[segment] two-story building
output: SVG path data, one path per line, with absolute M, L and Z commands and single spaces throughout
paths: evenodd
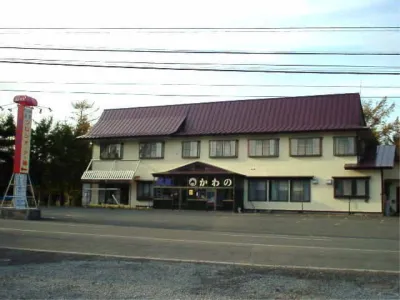
M 331 211 L 340 212 L 383 212 L 386 198 L 394 199 L 393 208 L 399 212 L 399 164 L 395 160 L 395 146 L 379 146 L 365 122 L 359 93 L 309 96 L 269 99 L 245 100 L 130 108 L 105 110 L 97 123 L 83 139 L 89 139 L 93 146 L 93 159 L 82 177 L 83 185 L 84 203 L 100 204 L 98 203 L 123 204 L 132 207 L 146 206 L 158 208 L 204 209 L 253 210 Z

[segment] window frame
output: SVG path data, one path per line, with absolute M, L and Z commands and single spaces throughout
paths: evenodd
M 210 140 L 209 143 L 209 158 L 238 158 L 238 143 L 239 143 L 237 139 L 233 139 L 229 140 L 228 139 L 224 140 Z M 227 142 L 235 142 L 235 154 L 233 155 L 227 156 L 221 155 L 223 156 L 214 155 L 216 156 L 211 155 L 211 146 L 213 142 L 218 142 L 222 143 Z M 222 152 L 224 152 L 224 145 L 222 148 Z
M 276 178 L 278 179 L 273 179 L 269 180 L 269 193 L 268 198 L 269 202 L 289 203 L 290 203 L 290 179 L 284 179 Z M 285 182 L 286 180 L 287 186 L 287 199 L 285 200 L 281 200 L 273 199 L 272 195 L 273 191 L 273 182 Z
M 290 157 L 322 157 L 323 155 L 323 137 L 294 137 L 289 139 L 289 149 Z M 293 154 L 292 151 L 292 140 L 313 140 L 315 139 L 319 139 L 319 154 Z M 298 148 L 297 149 L 298 151 Z
M 337 199 L 364 199 L 366 200 L 370 198 L 370 177 L 366 176 L 362 177 L 334 177 L 333 180 L 333 188 L 334 198 Z M 351 195 L 344 195 L 344 193 L 338 194 L 337 191 L 337 187 L 339 183 L 344 181 L 351 181 Z M 357 180 L 361 180 L 365 181 L 365 195 L 357 195 Z
M 294 203 L 310 203 L 311 201 L 311 188 L 312 182 L 311 184 L 311 179 L 305 179 L 300 178 L 296 179 L 290 179 L 290 188 L 289 186 L 290 191 L 289 198 L 290 198 L 289 202 Z M 302 185 L 303 190 L 303 197 L 305 194 L 304 189 L 304 184 L 307 183 L 308 185 L 308 189 L 306 197 L 305 196 L 306 200 L 304 200 L 304 197 L 303 198 L 303 200 L 297 201 L 299 200 L 294 200 L 292 199 L 293 191 L 293 181 L 296 181 L 303 182 L 303 187 Z
M 182 141 L 182 153 L 181 157 L 186 159 L 187 158 L 200 158 L 200 151 L 201 141 L 195 140 L 189 140 L 185 141 Z M 187 143 L 194 143 L 192 142 L 196 142 L 197 146 L 197 152 L 196 156 L 190 156 L 185 155 L 185 151 L 184 144 Z
M 266 138 L 262 139 L 248 139 L 248 157 L 251 158 L 258 158 L 275 157 L 279 157 L 279 143 L 280 139 L 278 138 Z M 264 142 L 271 141 L 271 140 L 275 141 L 275 147 L 274 145 L 275 154 L 273 155 L 266 155 L 262 153 L 262 155 L 256 155 L 258 154 L 252 155 L 251 154 L 251 142 L 255 142 L 260 141 L 264 143 Z M 263 146 L 264 148 L 264 145 Z
M 312 186 L 312 178 L 296 177 L 281 178 L 267 177 L 258 178 L 256 177 L 252 177 L 247 180 L 247 202 L 260 202 L 283 203 L 311 203 L 312 199 L 312 190 L 311 192 Z M 292 201 L 292 191 L 293 181 L 301 181 L 308 182 L 308 187 L 309 187 L 307 195 L 306 200 L 298 201 Z M 287 198 L 285 201 L 272 199 L 272 181 L 286 181 L 288 185 Z M 251 199 L 250 196 L 250 190 L 251 182 L 255 182 L 257 181 L 264 181 L 266 185 L 265 196 L 265 200 Z M 303 190 L 304 192 L 304 187 Z
M 141 141 L 143 142 L 139 142 L 139 159 L 164 159 L 165 151 L 165 142 L 163 141 Z M 161 151 L 161 156 L 159 157 L 146 157 L 142 156 L 141 150 L 141 146 L 145 144 L 157 144 L 160 143 L 162 148 Z
M 269 200 L 269 180 L 267 180 L 262 178 L 260 179 L 253 178 L 249 180 L 248 179 L 247 185 L 248 183 L 248 190 L 247 194 L 248 202 L 268 202 Z M 259 181 L 263 181 L 265 185 L 265 192 L 264 199 L 266 200 L 251 199 L 250 196 L 250 188 L 251 182 L 261 182 Z
M 357 137 L 355 136 L 334 136 L 333 139 L 334 140 L 333 147 L 333 152 L 334 156 L 340 157 L 349 156 L 356 156 L 358 151 L 357 150 Z M 354 140 L 354 146 L 353 153 L 341 154 L 337 153 L 337 143 L 339 138 L 353 138 Z
M 136 198 L 138 201 L 142 201 L 153 200 L 154 196 L 154 182 L 152 181 L 137 181 L 136 184 L 136 192 L 137 190 Z M 150 191 L 150 195 L 148 195 L 140 194 L 140 185 L 150 185 L 151 189 Z
M 99 146 L 99 156 L 100 160 L 122 160 L 123 158 L 123 152 L 124 144 L 121 142 L 101 142 Z M 116 157 L 106 157 L 102 156 L 102 149 L 105 147 L 109 147 L 113 145 L 119 145 L 120 149 L 120 153 L 119 157 L 115 158 Z

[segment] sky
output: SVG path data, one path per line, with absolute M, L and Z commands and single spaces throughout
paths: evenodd
M 400 76 L 368 75 L 343 75 L 211 72 L 122 69 L 30 65 L 0 63 L 0 106 L 10 104 L 15 95 L 27 94 L 37 99 L 40 106 L 51 107 L 52 111 L 43 110 L 41 116 L 38 110 L 34 119 L 52 115 L 57 120 L 68 120 L 72 110 L 71 102 L 85 99 L 94 103 L 100 110 L 114 108 L 245 99 L 249 96 L 292 96 L 360 92 L 362 97 L 399 96 L 390 100 L 399 104 L 391 117 L 400 116 Z M 24 27 L 224 27 L 383 26 L 400 26 L 400 3 L 396 0 L 331 0 L 229 1 L 184 1 L 175 0 L 165 1 L 73 1 L 30 1 L 14 0 L 3 3 L 0 12 L 0 28 Z M 59 47 L 149 49 L 171 49 L 259 51 L 333 51 L 346 52 L 400 52 L 400 31 L 390 32 L 223 32 L 172 32 L 106 31 L 92 31 L 10 30 L 0 29 L 0 46 L 39 46 Z M 127 61 L 172 62 L 226 64 L 250 63 L 265 64 L 329 64 L 383 66 L 397 67 L 400 72 L 400 56 L 331 56 L 178 54 L 95 52 L 77 52 L 0 49 L 0 59 L 43 59 L 106 62 Z M 357 86 L 352 88 L 295 87 L 209 86 L 217 84 L 242 85 L 346 85 Z M 171 97 L 164 94 L 183 95 L 214 95 L 206 97 Z M 395 88 L 368 88 L 368 86 L 398 86 Z M 166 85 L 175 83 L 192 85 Z M 47 83 L 29 83 L 25 82 L 51 82 Z

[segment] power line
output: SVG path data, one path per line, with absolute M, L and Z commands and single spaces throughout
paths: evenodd
M 20 92 L 41 93 L 45 93 L 68 94 L 80 94 L 103 95 L 124 95 L 147 96 L 172 97 L 223 97 L 232 98 L 236 97 L 243 98 L 266 98 L 295 97 L 299 96 L 290 96 L 284 95 L 286 96 L 278 95 L 271 96 L 259 95 L 226 95 L 204 94 L 167 94 L 145 93 L 141 93 L 119 92 L 100 92 L 78 91 L 65 91 L 53 90 L 49 91 L 43 90 L 14 89 L 13 89 L 0 89 L 0 92 Z M 360 98 L 382 98 L 385 96 L 364 96 Z M 400 98 L 400 96 L 387 96 L 387 98 Z
M 331 75 L 335 74 L 348 75 L 400 75 L 400 72 L 372 72 L 350 71 L 316 71 L 294 70 L 266 70 L 244 69 L 228 69 L 206 68 L 186 68 L 170 67 L 148 66 L 107 65 L 84 64 L 80 63 L 64 63 L 54 62 L 50 63 L 46 62 L 28 61 L 14 61 L 0 60 L 0 63 L 18 64 L 35 65 L 59 66 L 80 67 L 108 68 L 127 69 L 155 70 L 176 71 L 189 71 L 212 72 L 230 72 L 253 73 L 274 73 L 297 74 L 322 74 Z
M 399 56 L 400 52 L 327 52 L 305 51 L 302 52 L 298 51 L 265 51 L 261 52 L 243 51 L 214 50 L 194 50 L 172 49 L 139 49 L 141 48 L 134 49 L 92 48 L 81 48 L 59 47 L 18 46 L 0 46 L 0 49 L 17 50 L 28 50 L 51 51 L 67 51 L 90 52 L 109 52 L 132 53 L 156 53 L 179 54 L 218 54 L 241 55 L 328 55 L 351 56 Z
M 100 85 L 133 86 L 188 86 L 211 87 L 259 87 L 263 88 L 278 87 L 286 88 L 288 87 L 311 88 L 352 88 L 373 89 L 393 89 L 400 88 L 400 86 L 379 86 L 367 85 L 363 86 L 357 85 L 303 85 L 281 84 L 209 84 L 187 83 L 162 83 L 140 82 L 65 82 L 43 81 L 0 81 L 0 84 L 51 84 L 74 85 Z
M 189 31 L 398 31 L 400 27 L 396 26 L 322 26 L 300 27 L 293 26 L 291 27 L 29 27 L 1 27 L 0 30 L 28 30 L 32 31 L 35 30 L 118 30 L 135 31 L 133 30 L 142 31 L 161 31 L 170 30 L 174 31 L 178 30 Z
M 51 62 L 73 62 L 96 63 L 102 63 L 133 64 L 140 64 L 163 65 L 189 65 L 212 66 L 254 66 L 261 67 L 259 66 L 270 67 L 313 67 L 317 68 L 321 67 L 326 68 L 360 68 L 383 69 L 400 69 L 400 66 L 393 66 L 361 65 L 344 65 L 322 64 L 276 64 L 254 63 L 214 63 L 192 62 L 162 62 L 140 61 L 114 61 L 84 60 L 52 59 L 23 58 L 3 58 L 3 60 L 18 61 L 28 61 Z

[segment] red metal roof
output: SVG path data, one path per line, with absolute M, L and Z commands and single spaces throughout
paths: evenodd
M 350 93 L 348 94 L 339 94 L 248 100 L 225 101 L 204 103 L 114 109 L 105 110 L 97 123 L 87 135 L 81 138 L 95 139 L 100 138 L 179 135 L 208 135 L 229 134 L 291 132 L 359 129 L 365 127 L 359 93 Z

